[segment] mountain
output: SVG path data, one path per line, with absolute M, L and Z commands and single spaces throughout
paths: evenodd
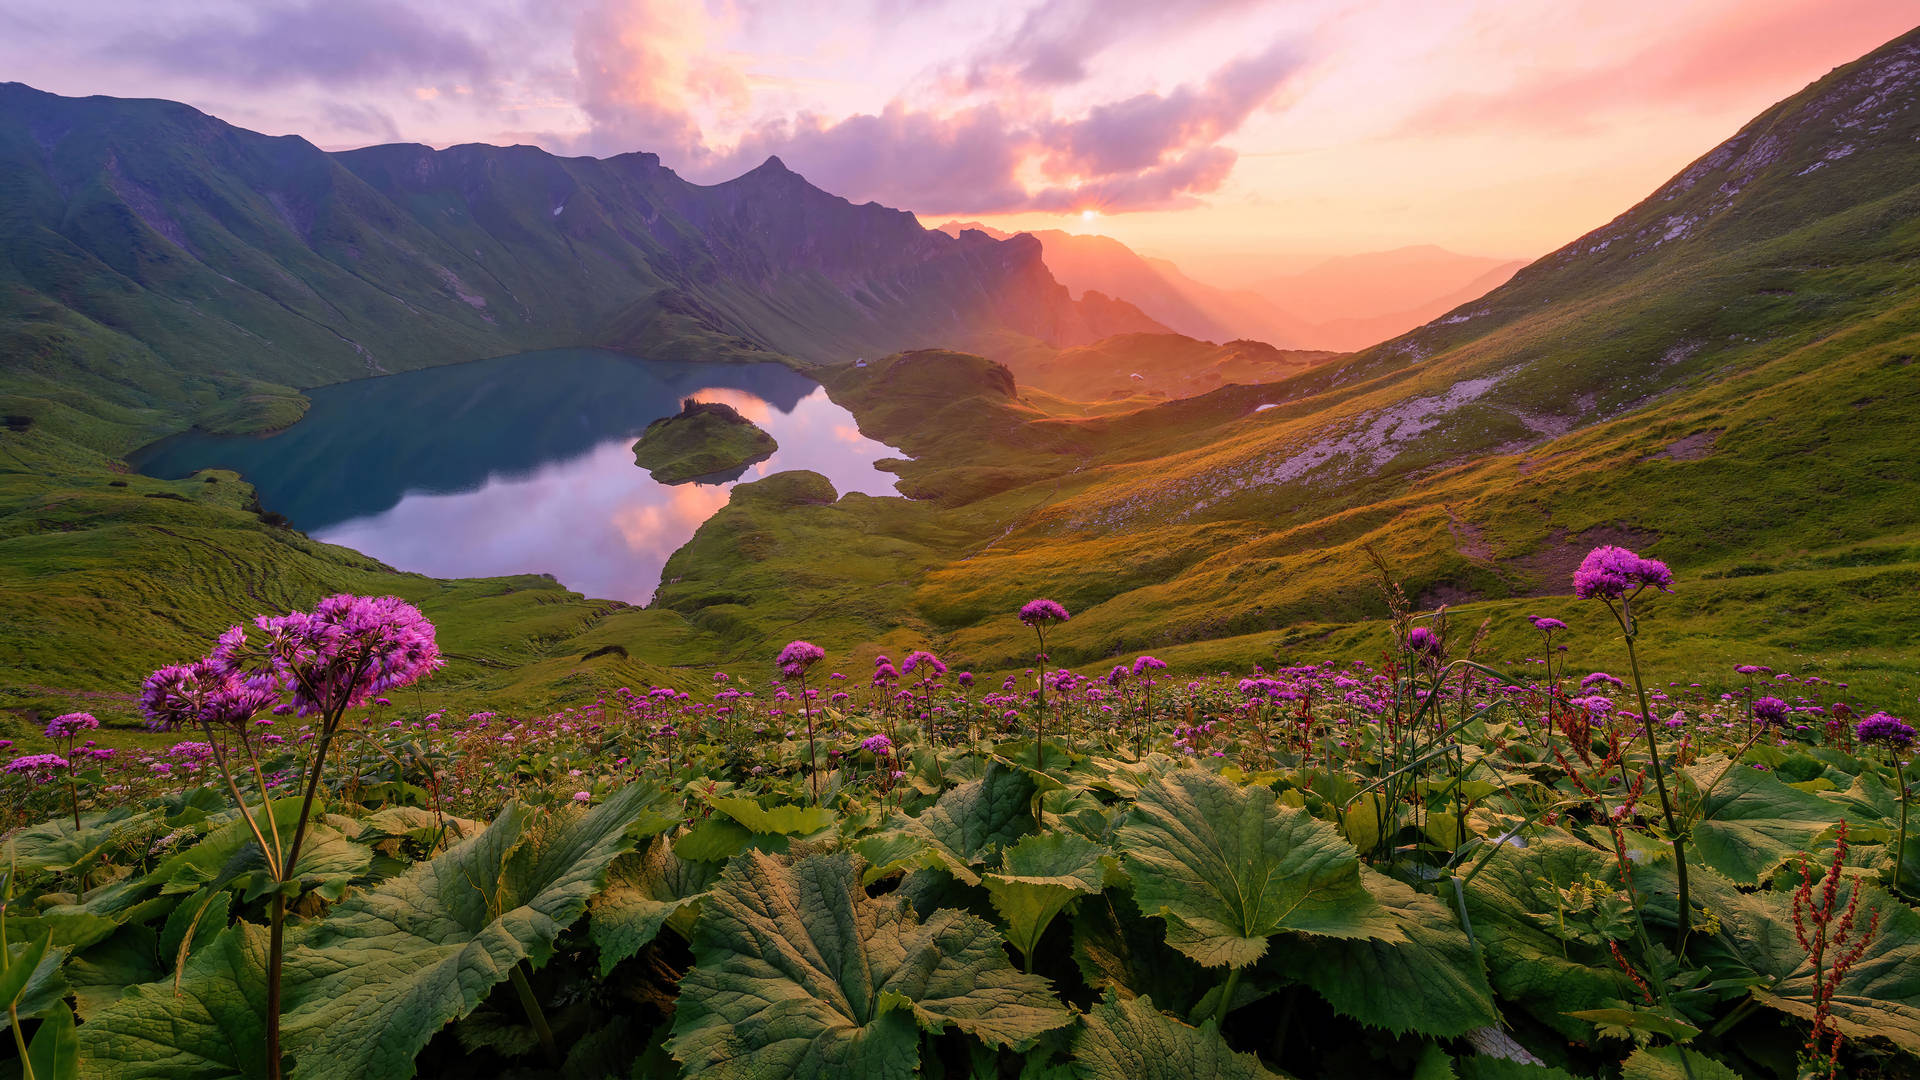
M 1338 268 L 1316 268 L 1288 278 L 1272 279 L 1262 287 L 1262 295 L 1278 297 L 1317 295 L 1327 297 L 1328 307 L 1315 309 L 1308 300 L 1296 300 L 1302 309 L 1329 313 L 1343 309 L 1353 312 L 1316 323 L 1312 337 L 1324 347 L 1350 351 L 1388 340 L 1487 294 L 1510 279 L 1526 263 L 1522 260 L 1505 261 L 1458 255 L 1435 248 L 1447 257 L 1432 284 L 1432 293 L 1415 284 L 1426 274 L 1399 280 L 1385 266 L 1377 276 L 1351 274 L 1347 260 L 1336 260 Z M 1450 285 L 1483 265 L 1485 269 L 1456 286 Z M 1373 262 L 1374 255 L 1350 257 L 1363 265 Z M 1344 278 L 1353 282 L 1350 291 L 1337 287 Z
M 1016 628 L 969 621 L 1038 588 L 1073 607 L 1075 634 L 1059 636 L 1097 655 L 1292 626 L 1300 622 L 1345 623 L 1377 613 L 1364 545 L 1384 553 L 1423 603 L 1497 601 L 1488 612 L 1554 611 L 1557 605 L 1512 601 L 1566 592 L 1569 569 L 1595 543 L 1622 542 L 1672 562 L 1687 586 L 1660 605 L 1670 633 L 1743 643 L 1715 656 L 1787 656 L 1846 649 L 1860 672 L 1899 663 L 1920 573 L 1920 208 L 1920 30 L 1838 70 L 1764 113 L 1612 222 L 1528 266 L 1496 290 L 1394 339 L 1270 385 L 1238 388 L 1076 426 L 1075 482 L 973 557 L 929 577 L 919 610 L 941 612 L 958 648 L 1010 660 L 1023 648 Z
M 1313 323 L 1313 339 L 1317 347 L 1347 351 L 1371 346 L 1407 331 L 1494 290 L 1525 265 L 1525 261 L 1462 255 L 1431 244 L 1332 258 L 1298 273 L 1270 276 L 1251 286 L 1251 291 Z
M 981 354 L 1008 367 L 1019 384 L 1030 386 L 1067 400 L 1095 402 L 1116 398 L 1177 399 L 1203 394 L 1229 384 L 1262 384 L 1287 378 L 1338 355 L 1326 351 L 1282 350 L 1260 341 L 1234 340 L 1219 345 L 1178 334 L 1135 333 L 1114 336 L 1091 344 L 1061 348 L 1012 334 L 976 346 Z
M 1171 262 L 1141 256 L 1117 240 L 1105 236 L 1074 234 L 1058 230 L 1040 230 L 1029 233 L 1040 241 L 1047 266 L 1061 283 L 1076 292 L 1096 292 L 1125 299 L 1177 333 L 1215 343 L 1246 337 L 1283 347 L 1297 347 L 1313 336 L 1313 326 L 1288 314 L 1256 293 L 1221 290 L 1189 278 Z M 975 230 L 1003 240 L 1014 235 L 974 223 L 947 222 L 937 228 L 956 237 Z
M 83 390 L 121 409 L 185 411 L 261 387 L 298 387 L 542 346 L 594 344 L 665 355 L 787 355 L 818 363 L 936 343 L 981 330 L 1009 330 L 1063 346 L 1162 327 L 1129 305 L 1102 297 L 1074 301 L 1047 271 L 1034 238 L 953 237 L 923 229 L 909 212 L 844 200 L 813 187 L 775 158 L 726 184 L 694 186 L 642 152 L 607 159 L 561 158 L 531 147 L 389 145 L 329 154 L 299 138 L 259 136 L 174 102 L 103 98 L 69 99 L 6 83 L 0 90 L 0 346 L 10 358 L 2 388 L 53 403 Z
M 1329 259 L 1299 273 L 1269 277 L 1246 289 L 1224 289 L 1195 280 L 1169 260 L 1142 256 L 1110 237 L 1038 229 L 1046 264 L 1060 282 L 1076 292 L 1091 290 L 1123 298 L 1179 334 L 1215 342 L 1247 337 L 1287 348 L 1346 351 L 1370 346 L 1416 327 L 1505 283 L 1525 262 L 1462 255 L 1429 245 Z M 1003 239 L 1013 235 L 972 222 L 949 221 L 938 228 L 955 237 L 972 230 Z

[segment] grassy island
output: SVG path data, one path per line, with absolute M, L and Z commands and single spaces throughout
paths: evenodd
M 653 421 L 634 446 L 636 462 L 661 483 L 678 484 L 704 477 L 734 474 L 752 464 L 768 459 L 779 447 L 775 439 L 729 405 L 686 398 L 679 413 Z

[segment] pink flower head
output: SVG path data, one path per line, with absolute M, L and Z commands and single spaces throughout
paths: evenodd
M 1022 623 L 1031 626 L 1037 626 L 1044 623 L 1069 621 L 1070 615 L 1062 605 L 1050 599 L 1034 599 L 1020 607 L 1019 618 Z
M 1772 725 L 1784 723 L 1791 711 L 1787 702 L 1777 697 L 1764 696 L 1755 700 L 1752 705 L 1753 715 L 1764 723 Z
M 777 659 L 777 666 L 784 675 L 790 678 L 800 678 L 810 666 L 824 658 L 825 653 L 822 648 L 804 640 L 794 640 L 783 648 Z
M 236 626 L 224 633 L 208 659 L 219 671 L 255 690 L 286 690 L 297 713 L 331 713 L 367 702 L 383 691 L 412 683 L 443 666 L 432 625 L 413 606 L 395 597 L 364 597 L 338 593 L 321 600 L 310 613 L 296 611 L 280 616 L 259 616 L 255 621 L 257 636 L 250 639 L 244 628 Z
M 922 650 L 913 650 L 908 656 L 902 669 L 903 673 L 910 673 L 921 667 L 928 668 L 927 677 L 944 676 L 948 670 L 947 666 L 932 653 Z
M 79 731 L 97 729 L 100 724 L 92 714 L 84 712 L 75 712 L 58 716 L 49 722 L 45 730 L 46 736 L 51 739 L 68 739 L 74 737 Z
M 1624 548 L 1608 545 L 1591 550 L 1573 576 L 1575 595 L 1580 598 L 1620 599 L 1647 587 L 1671 592 L 1672 575 L 1668 567 L 1658 560 L 1643 558 Z
M 876 734 L 870 736 L 861 743 L 861 748 L 878 756 L 883 756 L 891 753 L 893 746 L 892 740 L 886 734 Z
M 1167 667 L 1166 663 L 1150 655 L 1142 655 L 1136 659 L 1131 670 L 1134 675 L 1140 675 L 1151 670 L 1163 670 Z
M 1535 628 L 1548 635 L 1567 628 L 1564 622 L 1555 618 L 1539 616 L 1530 616 L 1529 619 Z
M 1876 712 L 1859 723 L 1856 728 L 1856 737 L 1863 743 L 1877 743 L 1897 748 L 1905 748 L 1913 743 L 1916 730 L 1907 723 L 1884 712 Z
M 15 758 L 5 766 L 5 772 L 11 774 L 27 773 L 41 775 L 70 767 L 69 760 L 57 754 L 36 754 Z
M 1409 631 L 1406 641 L 1406 646 L 1410 652 L 1423 656 L 1438 656 L 1441 649 L 1441 639 L 1430 627 L 1420 626 Z

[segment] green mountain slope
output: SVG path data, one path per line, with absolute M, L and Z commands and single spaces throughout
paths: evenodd
M 921 602 L 945 607 L 955 595 L 992 597 L 951 611 L 958 642 L 1006 658 L 1020 649 L 1017 629 L 970 630 L 965 621 L 1029 588 L 1050 584 L 1088 609 L 1073 625 L 1086 649 L 1119 649 L 1287 626 L 1300 621 L 1343 622 L 1373 613 L 1360 544 L 1380 544 L 1431 602 L 1563 593 L 1570 564 L 1594 542 L 1627 538 L 1692 573 L 1729 580 L 1706 590 L 1763 594 L 1754 575 L 1853 567 L 1864 581 L 1826 610 L 1805 601 L 1740 609 L 1754 648 L 1890 649 L 1908 643 L 1888 612 L 1912 613 L 1920 535 L 1920 270 L 1920 32 L 1899 39 L 1773 108 L 1617 220 L 1520 272 L 1508 286 L 1396 340 L 1267 387 L 1226 389 L 1197 403 L 1096 424 L 1180 427 L 1186 446 L 1159 457 L 1090 459 L 1078 483 L 985 552 L 932 578 Z M 1191 566 L 1167 577 L 1115 573 L 1078 585 L 1050 571 L 1062 564 L 1125 567 L 1167 547 L 1170 527 L 1191 535 Z

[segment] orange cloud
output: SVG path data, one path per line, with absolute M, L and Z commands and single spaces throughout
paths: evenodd
M 614 511 L 613 522 L 629 549 L 640 553 L 660 555 L 679 547 L 703 523 L 727 504 L 730 496 L 730 487 L 684 484 L 670 488 L 670 496 L 665 504 L 631 504 Z
M 708 387 L 696 391 L 689 396 L 701 401 L 728 404 L 747 419 L 759 423 L 767 421 L 771 415 L 771 406 L 767 401 L 749 391 L 723 387 Z

